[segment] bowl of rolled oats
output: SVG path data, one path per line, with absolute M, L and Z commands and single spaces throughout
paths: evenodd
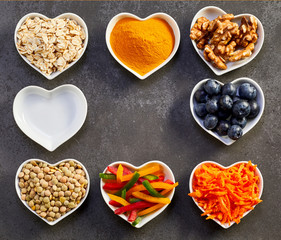
M 202 59 L 211 69 L 216 75 L 221 75 L 245 65 L 254 59 L 261 49 L 264 41 L 264 31 L 263 26 L 259 19 L 253 15 L 246 13 L 235 15 L 231 13 L 227 13 L 218 7 L 212 6 L 207 6 L 198 11 L 192 21 L 190 29 L 190 38 L 195 50 Z
M 48 224 L 50 225 L 54 225 L 78 209 L 83 203 L 87 197 L 90 187 L 90 179 L 86 168 L 82 163 L 74 159 L 68 159 L 62 160 L 54 164 L 51 164 L 45 161 L 38 159 L 29 159 L 21 164 L 17 171 L 15 179 L 15 187 L 18 196 L 24 205 L 33 213 Z
M 48 79 L 51 80 L 75 64 L 83 55 L 87 46 L 88 40 L 88 30 L 85 22 L 78 15 L 71 13 L 65 13 L 51 19 L 40 13 L 29 13 L 20 19 L 15 30 L 14 39 L 16 48 L 21 57 L 32 67 Z

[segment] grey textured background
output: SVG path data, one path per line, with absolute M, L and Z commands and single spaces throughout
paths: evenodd
M 280 45 L 281 27 L 280 14 L 281 2 L 252 1 L 238 2 L 177 1 L 145 2 L 140 1 L 100 2 L 22 2 L 0 2 L 0 92 L 0 178 L 1 186 L 0 209 L 0 239 L 126 239 L 280 239 L 281 229 L 280 193 L 281 171 L 280 104 L 281 50 Z M 170 166 L 180 184 L 170 205 L 161 215 L 140 229 L 135 229 L 111 212 L 104 202 L 100 193 L 98 175 L 110 162 L 123 160 L 138 165 L 153 159 L 161 160 Z M 200 212 L 188 195 L 188 184 L 190 173 L 197 164 L 206 160 L 213 160 L 225 165 L 229 165 L 240 160 L 251 160 L 259 166 L 264 178 L 263 202 L 238 224 L 225 230 L 212 221 L 205 221 Z M 258 82 L 264 91 L 266 102 L 265 112 L 259 123 L 239 141 L 228 147 L 203 131 L 192 118 L 189 108 L 189 99 L 193 86 L 202 79 L 212 77 L 226 83 L 243 76 L 252 78 Z M 29 158 L 39 158 L 53 163 L 69 157 L 81 161 L 87 168 L 91 178 L 91 188 L 88 198 L 76 212 L 53 227 L 48 225 L 26 209 L 17 197 L 14 187 L 15 172 L 21 163 Z M 166 12 L 176 19 L 181 31 L 181 43 L 177 53 L 170 63 L 144 81 L 139 80 L 123 68 L 112 58 L 105 44 L 105 29 L 112 16 L 125 11 L 144 17 L 156 12 Z M 259 55 L 248 65 L 220 77 L 215 76 L 196 53 L 188 36 L 191 21 L 197 11 L 208 5 L 214 5 L 234 14 L 239 14 L 245 12 L 253 14 L 262 21 L 265 31 L 265 43 Z M 18 54 L 15 48 L 13 38 L 15 26 L 21 17 L 30 12 L 39 12 L 52 18 L 64 12 L 72 12 L 81 16 L 88 26 L 90 36 L 88 47 L 84 55 L 78 63 L 53 81 L 49 81 L 26 64 Z M 48 89 L 52 89 L 63 84 L 74 84 L 84 92 L 88 102 L 88 114 L 85 124 L 76 135 L 53 152 L 49 152 L 23 134 L 14 121 L 12 111 L 13 100 L 18 91 L 29 85 L 35 85 Z

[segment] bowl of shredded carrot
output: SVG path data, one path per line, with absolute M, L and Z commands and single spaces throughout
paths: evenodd
M 154 160 L 137 167 L 129 163 L 120 161 L 121 162 L 115 162 L 106 167 L 104 171 L 99 174 L 100 180 L 100 187 L 102 195 L 106 203 L 113 212 L 134 227 L 139 228 L 146 224 L 160 214 L 170 203 L 174 195 L 175 189 L 178 185 L 170 168 L 164 163 L 160 161 Z
M 263 178 L 259 169 L 249 161 L 248 162 L 244 161 L 237 162 L 227 167 L 225 167 L 218 163 L 211 161 L 204 161 L 196 166 L 191 173 L 189 185 L 190 191 L 188 195 L 192 197 L 195 203 L 203 212 L 200 216 L 207 216 L 206 220 L 211 219 L 213 220 L 222 227 L 226 229 L 233 225 L 235 223 L 239 223 L 241 219 L 251 212 L 258 203 L 262 202 L 261 198 L 263 189 Z

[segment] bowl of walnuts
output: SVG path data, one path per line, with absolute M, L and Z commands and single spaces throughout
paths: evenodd
M 254 59 L 261 49 L 264 41 L 264 30 L 262 24 L 258 18 L 251 14 L 242 14 L 236 15 L 228 13 L 217 7 L 209 6 L 202 9 L 195 15 L 191 24 L 190 33 L 190 38 L 195 49 L 204 62 L 209 66 L 216 75 L 221 75 L 245 65 Z

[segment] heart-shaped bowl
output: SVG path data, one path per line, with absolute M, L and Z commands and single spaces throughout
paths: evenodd
M 248 132 L 257 124 L 261 117 L 263 113 L 265 105 L 265 100 L 263 92 L 261 88 L 255 81 L 251 79 L 246 77 L 242 77 L 237 79 L 231 82 L 235 85 L 238 86 L 246 82 L 252 84 L 257 90 L 257 95 L 256 100 L 260 108 L 260 111 L 258 115 L 253 119 L 248 119 L 246 126 L 243 129 L 243 135 L 244 135 Z M 231 145 L 236 141 L 231 139 L 227 136 L 221 136 L 219 135 L 215 132 L 211 130 L 206 129 L 203 124 L 204 120 L 197 116 L 195 112 L 194 108 L 197 103 L 194 97 L 195 92 L 199 89 L 202 88 L 206 81 L 210 80 L 208 79 L 204 79 L 197 83 L 193 89 L 190 98 L 190 109 L 194 119 L 203 129 L 211 135 L 219 140 L 223 143 L 227 145 Z M 216 81 L 222 85 L 225 85 L 217 80 Z
M 189 186 L 190 192 L 191 194 L 193 191 L 193 183 L 194 175 L 195 171 L 199 168 L 204 164 L 213 164 L 218 166 L 223 169 L 227 169 L 232 167 L 238 164 L 245 163 L 247 164 L 249 162 L 245 161 L 240 161 L 235 163 L 231 165 L 226 167 L 216 162 L 212 161 L 206 161 L 199 163 L 193 170 L 190 176 L 189 182 Z M 259 190 L 259 199 L 261 198 L 263 190 L 263 184 L 264 186 L 263 179 L 262 175 L 260 171 L 257 166 L 255 170 L 255 175 L 259 177 L 259 182 L 258 186 Z M 214 221 L 222 227 L 226 229 L 232 226 L 232 225 L 236 222 L 232 221 L 229 226 L 227 223 L 223 224 L 218 220 L 216 219 L 211 219 Z M 193 197 L 193 200 L 198 207 L 202 212 L 205 212 L 203 208 L 198 205 L 198 204 Z M 244 217 L 253 210 L 249 210 L 243 214 L 243 218 Z M 208 215 L 209 217 L 209 214 Z
M 13 107 L 13 113 L 15 121 L 21 130 L 29 137 L 36 142 L 50 151 L 53 151 L 63 143 L 77 133 L 84 123 L 87 113 L 87 101 L 82 91 L 74 85 L 66 84 L 49 91 L 37 86 L 29 86 L 19 91 L 14 100 Z
M 116 61 L 126 69 L 142 80 L 146 79 L 149 76 L 167 64 L 173 57 L 177 51 L 178 48 L 180 43 L 180 31 L 176 21 L 170 16 L 168 14 L 159 12 L 160 13 L 155 13 L 145 18 L 141 18 L 135 15 L 130 13 L 125 12 L 123 13 L 118 14 L 112 18 L 108 24 L 106 31 L 106 43 L 109 51 Z M 121 61 L 119 59 L 115 54 L 111 46 L 110 41 L 110 36 L 113 29 L 117 22 L 124 18 L 131 18 L 136 19 L 140 21 L 144 21 L 153 18 L 159 18 L 164 20 L 169 24 L 173 31 L 175 39 L 174 47 L 172 52 L 168 58 L 162 63 L 158 66 L 149 72 L 144 75 L 143 76 L 138 73 L 127 66 Z
M 137 171 L 145 167 L 149 167 L 150 164 L 159 164 L 162 168 L 163 172 L 165 175 L 165 179 L 169 179 L 174 182 L 175 182 L 175 178 L 173 173 L 171 169 L 164 163 L 160 161 L 156 160 L 154 160 L 146 163 L 140 166 L 135 166 L 127 162 L 120 161 L 111 163 L 109 166 L 113 166 L 118 167 L 120 163 L 121 164 L 126 167 L 133 171 Z M 160 214 L 160 213 L 164 211 L 168 205 L 167 203 L 166 205 L 159 209 L 147 215 L 143 216 L 141 221 L 134 227 L 139 228 L 140 228 Z M 117 208 L 109 204 L 110 199 L 108 195 L 103 188 L 104 184 L 105 184 L 103 180 L 101 178 L 100 185 L 101 193 L 103 197 L 104 200 L 109 207 L 112 211 L 116 210 Z M 175 188 L 171 190 L 167 196 L 171 201 L 173 197 L 175 192 Z M 131 224 L 127 219 L 128 217 L 123 214 L 118 215 L 123 219 L 130 224 Z M 107 168 L 105 168 L 103 172 L 105 173 L 107 172 Z
M 227 62 L 227 69 L 223 70 L 215 68 L 212 64 L 211 62 L 206 61 L 203 54 L 203 50 L 198 49 L 194 40 L 192 40 L 192 45 L 193 43 L 194 48 L 198 54 L 202 59 L 211 69 L 216 75 L 221 75 L 241 67 L 245 65 L 254 59 L 257 55 L 261 49 L 264 41 L 264 31 L 263 26 L 259 19 L 255 16 L 251 14 L 245 14 L 247 13 L 243 14 L 235 15 L 234 19 L 231 21 L 240 25 L 241 21 L 242 18 L 245 17 L 249 19 L 250 16 L 254 16 L 256 18 L 258 25 L 257 31 L 258 35 L 258 39 L 255 45 L 255 48 L 251 56 L 242 60 L 241 60 L 234 62 Z M 207 6 L 198 11 L 194 17 L 192 21 L 190 29 L 193 27 L 197 20 L 199 18 L 204 16 L 205 17 L 209 20 L 213 20 L 219 16 L 226 14 L 227 13 L 223 10 L 217 7 L 213 6 Z
M 51 164 L 43 160 L 39 159 L 31 159 L 27 160 L 20 165 L 16 173 L 15 180 L 15 188 L 18 196 L 22 203 L 33 213 L 48 224 L 50 225 L 54 225 L 71 214 L 79 208 L 83 203 L 87 197 L 89 192 L 90 186 L 90 178 L 86 168 L 82 163 L 74 159 L 68 159 L 62 160 L 54 164 Z M 49 221 L 46 219 L 37 214 L 37 213 L 30 208 L 27 202 L 21 199 L 21 190 L 19 186 L 19 174 L 21 171 L 24 165 L 31 162 L 31 161 L 40 162 L 48 164 L 48 166 L 53 167 L 55 167 L 62 163 L 72 161 L 81 166 L 86 175 L 86 177 L 88 181 L 88 183 L 85 195 L 78 204 L 77 207 L 74 208 L 68 212 L 64 215 L 54 221 Z
M 33 68 L 40 73 L 49 80 L 53 79 L 74 65 L 83 55 L 86 49 L 88 42 L 88 29 L 86 24 L 82 18 L 77 15 L 73 13 L 64 13 L 54 18 L 63 19 L 69 19 L 74 20 L 84 29 L 85 33 L 85 39 L 83 45 L 84 45 L 83 50 L 80 55 L 78 59 L 69 64 L 65 69 L 60 72 L 60 71 L 53 72 L 52 74 L 48 75 L 40 71 L 40 69 L 38 68 L 29 61 L 26 57 L 19 53 L 17 46 L 17 33 L 22 24 L 23 24 L 28 17 L 33 18 L 38 17 L 44 19 L 48 19 L 48 17 L 42 14 L 33 12 L 26 15 L 21 18 L 16 26 L 14 36 L 15 45 L 17 50 L 19 54 L 24 60 L 27 63 Z

